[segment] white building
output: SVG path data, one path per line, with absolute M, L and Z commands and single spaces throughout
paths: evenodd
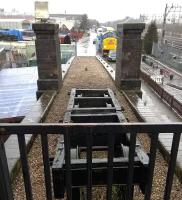
M 3 29 L 30 29 L 31 25 L 31 22 L 29 20 L 23 19 L 0 19 L 0 28 Z

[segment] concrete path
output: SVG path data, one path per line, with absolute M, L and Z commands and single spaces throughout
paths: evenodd
M 169 75 L 169 73 L 165 72 L 164 73 L 164 81 L 163 86 L 161 83 L 161 87 L 162 87 L 168 92 L 174 96 L 175 96 L 175 98 L 181 102 L 182 102 L 182 75 L 179 74 L 179 72 L 177 73 L 172 72 L 174 76 L 172 80 L 170 80 Z M 159 65 L 158 64 L 158 68 L 153 68 L 153 67 L 146 64 L 142 62 L 141 67 L 141 69 L 149 75 L 152 76 L 156 76 L 160 75 L 160 70 L 165 68 Z
M 131 101 L 145 121 L 146 122 L 159 123 L 182 122 L 182 119 L 181 119 L 164 103 L 162 101 L 152 90 L 150 87 L 143 82 L 142 85 L 142 89 L 143 95 L 142 93 L 142 98 L 140 98 L 136 95 L 134 95 L 127 93 Z M 159 134 L 159 142 L 163 149 L 163 151 L 168 157 L 170 154 L 172 144 L 173 134 L 171 133 L 167 133 L 165 134 Z M 181 136 L 179 147 L 177 159 L 177 165 L 182 171 L 182 138 Z

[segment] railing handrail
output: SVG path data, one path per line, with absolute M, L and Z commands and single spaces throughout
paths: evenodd
M 113 152 L 114 146 L 114 139 L 117 134 L 123 134 L 130 133 L 130 142 L 128 160 L 128 166 L 127 191 L 128 199 L 132 199 L 132 191 L 133 185 L 135 153 L 137 133 L 149 133 L 151 138 L 150 152 L 149 156 L 148 177 L 145 188 L 145 200 L 149 200 L 151 196 L 153 179 L 159 133 L 174 133 L 172 142 L 171 153 L 166 180 L 164 196 L 164 200 L 169 200 L 171 192 L 177 156 L 181 133 L 182 133 L 182 122 L 175 122 L 173 123 L 162 123 L 164 124 L 156 123 L 60 123 L 16 124 L 12 124 L 4 123 L 0 124 L 0 136 L 15 134 L 18 138 L 23 175 L 26 199 L 33 200 L 31 184 L 26 146 L 25 137 L 26 134 L 32 134 L 41 135 L 41 143 L 43 159 L 44 173 L 47 200 L 52 200 L 52 191 L 49 158 L 48 138 L 46 134 L 55 134 L 64 135 L 65 163 L 65 174 L 67 199 L 72 200 L 72 185 L 71 152 L 71 148 L 70 143 L 71 137 L 78 133 L 85 137 L 86 135 L 87 146 L 86 144 L 87 152 L 87 170 L 88 174 L 87 187 L 87 199 L 91 200 L 92 194 L 92 142 L 90 142 L 94 136 L 92 134 L 96 133 L 100 134 L 104 133 L 104 137 L 107 136 L 108 142 L 108 172 L 107 174 L 108 180 L 106 184 L 108 185 L 107 196 L 108 200 L 112 200 L 112 190 L 114 167 L 113 169 L 114 156 Z M 0 143 L 0 185 L 4 184 L 4 188 L 0 188 L 0 198 L 9 200 L 13 200 L 13 197 L 8 170 L 7 160 L 3 143 Z
M 97 130 L 102 130 L 100 131 L 107 130 L 113 130 L 112 132 L 116 134 L 120 134 L 122 129 L 122 132 L 133 132 L 133 131 L 138 133 L 142 132 L 153 133 L 160 133 L 164 132 L 167 133 L 182 132 L 182 122 L 174 122 L 170 123 L 42 123 L 24 124 L 10 123 L 12 124 L 6 123 L 1 123 L 0 126 L 0 136 L 6 135 L 9 134 L 18 134 L 22 135 L 31 133 L 32 134 L 49 133 L 56 132 L 53 134 L 59 134 L 67 129 L 72 129 L 81 131 L 80 130 L 80 128 L 87 129 L 91 128 L 92 129 L 97 127 Z M 21 131 L 26 131 L 26 134 L 25 132 Z

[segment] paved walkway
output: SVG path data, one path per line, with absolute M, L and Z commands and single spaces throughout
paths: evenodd
M 181 102 L 182 102 L 182 76 L 179 72 L 171 71 L 167 69 L 167 70 L 164 71 L 164 81 L 163 86 L 161 83 L 161 87 L 162 87 L 168 92 L 174 96 L 175 96 L 175 98 Z M 141 69 L 149 75 L 152 76 L 156 76 L 160 75 L 160 70 L 162 69 L 166 69 L 163 66 L 159 65 L 158 64 L 158 68 L 153 68 L 153 67 L 146 64 L 142 62 L 141 67 Z M 172 80 L 170 80 L 169 75 L 172 73 L 174 76 Z
M 181 122 L 182 122 L 182 119 L 181 119 L 164 103 L 161 100 L 152 90 L 148 85 L 143 82 L 142 85 L 142 90 L 143 94 L 141 99 L 136 95 L 131 94 L 127 94 L 139 113 L 143 118 L 146 122 L 156 123 Z M 171 133 L 168 133 L 164 134 L 159 134 L 159 141 L 168 155 L 170 154 L 172 143 L 173 134 Z M 182 137 L 181 137 L 178 154 L 177 161 L 180 168 L 182 171 Z

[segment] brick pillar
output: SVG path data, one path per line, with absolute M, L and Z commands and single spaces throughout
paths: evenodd
M 137 23 L 129 24 L 125 23 L 127 24 L 118 24 L 117 26 L 118 38 L 117 48 L 116 63 L 116 77 L 115 82 L 117 86 L 118 87 L 123 90 L 133 90 L 140 91 L 141 84 L 140 77 L 140 71 L 141 53 L 142 49 L 141 34 L 145 26 L 146 25 L 142 23 L 136 24 Z
M 54 90 L 58 91 L 59 90 L 62 83 L 62 75 L 61 64 L 60 51 L 60 47 L 58 35 L 58 28 L 59 28 L 58 24 L 39 23 L 35 23 L 34 25 L 33 23 L 33 29 L 36 35 L 36 39 L 35 43 L 36 47 L 37 62 L 38 70 L 38 78 L 39 76 L 37 83 L 38 88 L 37 93 L 37 98 L 39 98 L 44 91 L 49 90 Z

